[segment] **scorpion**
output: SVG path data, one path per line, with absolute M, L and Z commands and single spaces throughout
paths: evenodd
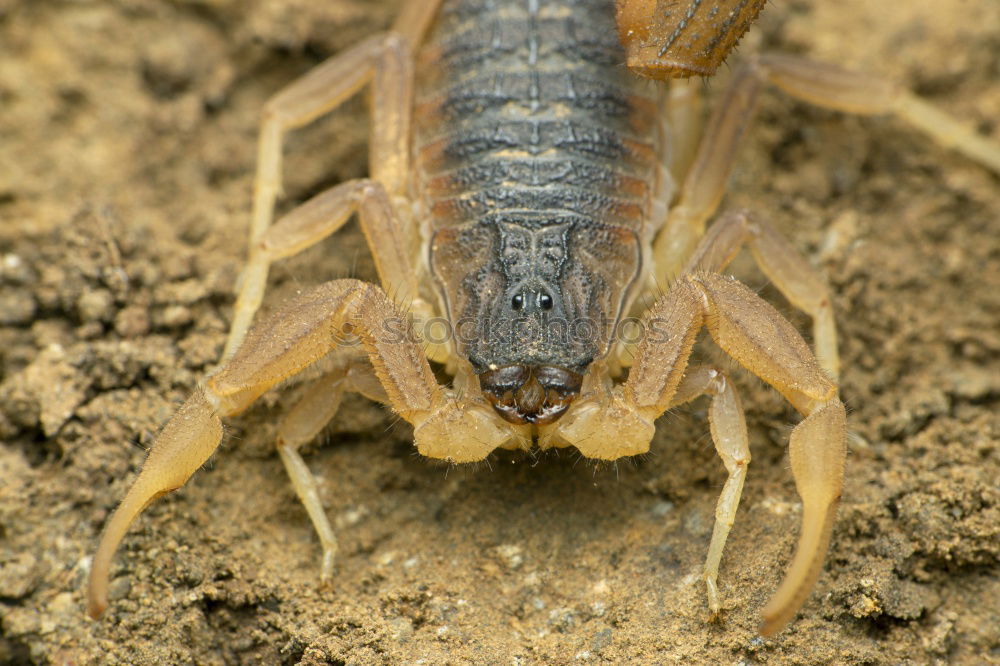
M 276 448 L 322 544 L 321 578 L 331 579 L 338 542 L 320 501 L 315 479 L 299 452 L 335 415 L 344 393 L 355 392 L 386 405 L 411 425 L 418 453 L 455 464 L 482 461 L 495 450 L 575 447 L 585 458 L 610 461 L 647 452 L 661 413 L 708 395 L 711 438 L 728 474 L 718 502 L 703 576 L 710 612 L 719 615 L 718 571 L 751 458 L 743 408 L 728 374 L 713 365 L 688 365 L 702 328 L 723 352 L 782 394 L 803 418 L 790 433 L 789 456 L 802 510 L 797 549 L 780 586 L 762 610 L 761 634 L 774 635 L 796 615 L 816 582 L 829 544 L 843 483 L 848 425 L 837 386 L 839 363 L 830 289 L 804 257 L 763 219 L 747 211 L 725 211 L 714 221 L 738 147 L 765 84 L 825 108 L 860 114 L 893 114 L 1000 172 L 1000 149 L 908 92 L 877 77 L 791 56 L 757 55 L 737 71 L 702 132 L 698 132 L 699 86 L 679 82 L 669 87 L 641 79 L 710 74 L 753 20 L 763 2 L 612 0 L 411 0 L 390 29 L 330 58 L 276 94 L 266 105 L 261 123 L 249 247 L 221 366 L 196 389 L 158 435 L 135 482 L 105 527 L 88 580 L 89 613 L 96 618 L 106 609 L 110 562 L 128 527 L 150 501 L 182 486 L 219 446 L 223 419 L 243 411 L 273 386 L 310 368 L 321 372 L 279 425 Z M 324 115 L 364 88 L 371 89 L 370 176 L 330 187 L 271 223 L 281 188 L 282 146 L 286 134 Z M 356 213 L 382 284 L 341 278 L 303 291 L 254 326 L 271 264 L 330 237 Z M 723 271 L 744 247 L 786 300 L 812 318 L 814 350 L 775 308 Z M 622 322 L 639 323 L 639 340 L 620 334 Z M 446 324 L 449 336 L 427 335 L 434 322 Z M 434 367 L 453 377 L 450 386 L 438 383 Z

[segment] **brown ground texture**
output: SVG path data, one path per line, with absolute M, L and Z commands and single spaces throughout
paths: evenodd
M 755 458 L 720 573 L 725 613 L 710 623 L 699 575 L 724 474 L 708 437 L 704 401 L 660 419 L 650 455 L 597 468 L 572 453 L 494 456 L 489 465 L 450 469 L 415 456 L 409 427 L 363 399 L 348 399 L 325 438 L 306 453 L 342 542 L 335 586 L 319 586 L 319 545 L 272 446 L 276 423 L 296 390 L 276 391 L 232 423 L 219 454 L 183 490 L 153 504 L 132 529 L 112 566 L 112 607 L 98 622 L 85 617 L 83 587 L 100 528 L 134 477 L 158 428 L 219 358 L 244 251 L 259 110 L 269 95 L 316 63 L 389 24 L 400 3 L 356 0 L 130 0 L 126 2 L 0 0 L 0 663 L 491 663 L 646 662 L 840 664 L 1000 663 L 1000 324 L 1000 192 L 997 177 L 891 119 L 846 117 L 767 94 L 733 176 L 727 206 L 748 206 L 770 219 L 827 275 L 835 293 L 851 439 L 844 500 L 823 574 L 799 617 L 773 640 L 756 636 L 759 612 L 790 560 L 800 512 L 787 461 L 786 442 L 795 414 L 774 391 L 738 372 Z M 771 5 L 741 51 L 780 50 L 877 70 L 905 84 L 1000 140 L 1000 5 L 993 0 L 829 3 L 801 0 Z M 366 104 L 360 98 L 289 140 L 285 208 L 332 184 L 366 173 Z M 299 287 L 335 277 L 375 275 L 361 237 L 353 223 L 345 233 L 272 271 L 271 305 Z M 788 306 L 746 261 L 736 271 L 806 331 L 807 320 Z

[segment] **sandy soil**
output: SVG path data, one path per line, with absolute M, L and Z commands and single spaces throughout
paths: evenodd
M 739 381 L 750 424 L 754 460 L 720 576 L 726 609 L 720 623 L 709 623 L 699 576 L 724 470 L 712 451 L 703 403 L 663 418 L 649 456 L 597 469 L 573 455 L 496 456 L 487 467 L 447 469 L 414 456 L 409 428 L 360 398 L 348 400 L 325 440 L 307 453 L 342 542 L 336 586 L 318 585 L 319 545 L 271 446 L 276 422 L 295 390 L 270 395 L 231 425 L 224 447 L 184 490 L 152 505 L 127 538 L 113 568 L 113 607 L 96 623 L 85 617 L 82 588 L 99 529 L 133 478 L 157 429 L 219 356 L 230 314 L 232 286 L 243 258 L 259 109 L 270 93 L 317 62 L 389 23 L 399 3 L 355 0 L 131 0 L 127 2 L 0 0 L 0 663 L 488 663 L 645 662 L 843 664 L 1000 663 L 1000 416 L 1000 191 L 996 177 L 891 120 L 843 117 L 768 94 L 737 168 L 727 205 L 751 207 L 774 221 L 827 275 L 834 289 L 844 358 L 843 390 L 853 428 L 845 500 L 823 575 L 798 620 L 772 641 L 756 637 L 759 608 L 774 589 L 793 549 L 799 510 L 784 448 L 794 414 L 776 394 L 744 375 Z M 743 49 L 779 49 L 881 70 L 1000 140 L 999 5 L 992 0 L 881 3 L 796 1 L 773 4 Z M 286 206 L 366 169 L 365 104 L 358 99 L 290 141 Z M 374 276 L 362 239 L 353 227 L 329 243 L 275 269 L 271 303 L 303 284 L 345 275 Z M 752 267 L 737 271 L 802 326 L 805 318 L 789 309 Z

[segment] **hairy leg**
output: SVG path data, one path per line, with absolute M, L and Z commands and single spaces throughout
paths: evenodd
M 714 222 L 693 252 L 682 272 L 687 275 L 699 272 L 722 272 L 744 245 L 749 248 L 758 266 L 784 296 L 794 305 L 812 318 L 815 352 L 821 367 L 836 381 L 839 376 L 839 359 L 836 329 L 830 292 L 825 280 L 809 264 L 799 251 L 788 242 L 768 224 L 745 211 L 733 211 L 724 215 Z
M 371 179 L 382 186 L 388 199 L 394 201 L 403 199 L 409 170 L 409 139 L 412 113 L 413 77 L 413 52 L 441 0 L 408 3 L 394 31 L 374 36 L 329 59 L 280 91 L 265 104 L 260 131 L 247 264 L 241 276 L 230 334 L 225 347 L 224 359 L 234 353 L 245 335 L 262 300 L 271 258 L 259 245 L 271 224 L 275 202 L 281 191 L 282 147 L 286 134 L 330 112 L 370 83 L 372 91 L 370 154 Z M 342 210 L 330 209 L 330 213 L 343 219 L 324 233 L 332 233 L 343 224 L 353 211 L 348 201 L 342 201 Z M 403 234 L 396 232 L 397 246 L 406 245 L 397 240 Z
M 774 85 L 794 98 L 825 108 L 860 115 L 893 115 L 907 122 L 943 146 L 954 149 L 994 171 L 1000 172 L 1000 145 L 980 135 L 959 120 L 943 112 L 892 82 L 869 74 L 845 70 L 833 65 L 811 61 L 797 56 L 762 55 L 738 69 L 728 88 L 717 102 L 693 164 L 682 184 L 678 199 L 654 245 L 654 284 L 663 285 L 681 273 L 681 268 L 704 232 L 705 224 L 718 208 L 741 140 L 752 119 L 762 87 L 766 84 Z

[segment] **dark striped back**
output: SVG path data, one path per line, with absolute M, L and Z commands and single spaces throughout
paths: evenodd
M 640 237 L 647 222 L 658 159 L 655 86 L 626 71 L 614 21 L 613 0 L 446 0 L 431 34 L 419 55 L 415 122 L 418 181 L 434 234 L 431 244 L 431 267 L 446 297 L 450 318 L 474 323 L 478 335 L 458 346 L 477 369 L 515 363 L 581 368 L 606 352 L 611 331 L 641 266 Z M 585 319 L 585 334 L 568 340 L 564 334 Z M 494 327 L 514 320 L 515 326 Z
M 644 215 L 655 155 L 652 137 L 656 107 L 641 91 L 652 93 L 650 85 L 627 72 L 617 36 L 611 0 L 446 0 L 434 30 L 418 61 L 417 154 L 435 226 L 469 222 L 488 215 L 505 217 L 504 212 L 552 213 L 557 217 L 569 213 L 590 217 L 597 223 L 623 225 L 636 230 Z

